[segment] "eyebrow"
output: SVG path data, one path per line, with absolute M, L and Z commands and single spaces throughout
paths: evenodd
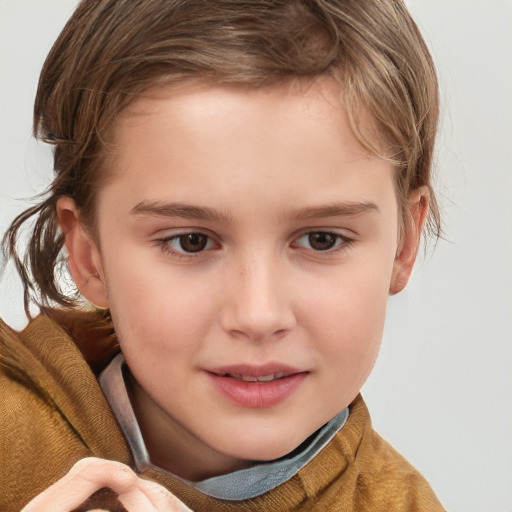
M 372 202 L 337 202 L 324 205 L 304 208 L 298 210 L 294 213 L 293 217 L 298 220 L 308 220 L 329 217 L 353 216 L 368 212 L 379 212 L 378 206 Z
M 182 203 L 166 203 L 147 201 L 146 200 L 137 204 L 130 212 L 133 215 L 144 216 L 177 217 L 188 219 L 205 220 L 228 224 L 232 221 L 232 217 L 227 213 L 212 208 L 190 205 Z M 321 218 L 332 217 L 353 216 L 368 212 L 379 212 L 378 206 L 372 202 L 337 202 L 325 205 L 302 208 L 292 213 L 291 217 L 297 220 L 309 220 Z
M 230 215 L 224 212 L 207 207 L 203 207 L 179 203 L 164 203 L 148 201 L 145 200 L 136 205 L 129 213 L 133 215 L 146 216 L 173 217 L 179 217 L 187 219 L 191 219 L 213 221 L 226 224 L 230 223 L 232 219 Z

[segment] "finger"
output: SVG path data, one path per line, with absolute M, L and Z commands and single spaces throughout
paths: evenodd
M 154 482 L 148 481 L 143 479 L 139 479 L 139 486 L 141 489 L 149 499 L 158 512 L 192 512 L 184 503 L 162 486 Z
M 104 510 L 114 512 L 129 512 L 118 499 L 118 494 L 108 488 L 104 488 L 97 491 L 90 496 L 76 508 L 72 509 L 72 512 L 89 512 L 92 510 Z
M 107 487 L 119 494 L 136 488 L 138 483 L 138 478 L 134 471 L 129 467 L 119 462 L 92 457 L 82 459 L 76 463 L 65 477 L 69 477 L 69 482 L 90 482 L 101 486 L 99 488 Z
M 96 491 L 107 486 L 119 494 L 129 492 L 130 489 L 137 488 L 138 478 L 132 470 L 121 463 L 94 458 L 85 458 L 76 463 L 66 475 L 35 498 L 24 508 L 21 512 L 45 512 L 49 510 L 53 512 L 67 512 L 77 507 Z
M 133 512 L 160 512 L 158 508 L 156 508 L 140 487 L 137 487 L 121 494 L 119 494 L 117 498 L 128 511 Z

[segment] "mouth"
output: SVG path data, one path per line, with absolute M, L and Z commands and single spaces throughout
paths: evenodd
M 280 372 L 276 373 L 272 373 L 267 375 L 260 375 L 256 376 L 252 375 L 245 375 L 238 373 L 225 373 L 218 375 L 224 377 L 228 377 L 241 380 L 245 382 L 273 382 L 271 381 L 282 379 L 288 376 L 285 372 Z
M 261 366 L 242 365 L 212 369 L 207 372 L 214 387 L 222 396 L 238 406 L 253 408 L 264 408 L 273 406 L 282 402 L 297 391 L 308 376 L 309 371 L 273 364 Z
M 307 372 L 301 369 L 278 363 L 268 363 L 263 365 L 241 364 L 218 367 L 209 369 L 209 372 L 220 377 L 227 377 L 244 381 L 245 382 L 271 382 L 275 380 L 283 379 L 294 375 Z

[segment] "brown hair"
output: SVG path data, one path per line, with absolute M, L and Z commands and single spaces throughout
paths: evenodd
M 46 59 L 40 78 L 34 109 L 34 132 L 37 137 L 53 145 L 55 178 L 44 201 L 17 216 L 4 236 L 3 245 L 5 256 L 12 257 L 23 280 L 26 312 L 31 299 L 41 304 L 57 303 L 69 307 L 75 305 L 77 296 L 67 296 L 58 285 L 58 266 L 65 261 L 62 255 L 64 238 L 56 222 L 56 201 L 61 195 L 75 199 L 82 218 L 93 227 L 96 192 L 108 177 L 101 170 L 109 132 L 115 124 L 116 117 L 138 94 L 154 85 L 196 79 L 222 83 L 262 86 L 299 77 L 331 76 L 338 80 L 354 132 L 365 147 L 376 154 L 382 153 L 373 135 L 363 132 L 357 114 L 363 109 L 370 114 L 386 147 L 386 156 L 396 164 L 398 197 L 403 210 L 410 191 L 425 185 L 431 190 L 428 231 L 437 236 L 440 232 L 439 214 L 431 182 L 432 157 L 438 117 L 438 89 L 435 69 L 425 43 L 401 0 L 83 0 L 66 25 Z M 35 222 L 24 259 L 19 255 L 17 247 L 21 226 L 32 217 Z

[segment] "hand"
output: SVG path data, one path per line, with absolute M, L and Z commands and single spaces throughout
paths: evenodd
M 118 495 L 117 499 L 125 508 L 129 512 L 193 512 L 163 487 L 158 484 L 141 479 L 127 466 L 121 463 L 97 458 L 85 458 L 76 463 L 66 475 L 33 499 L 21 512 L 69 512 L 78 507 L 93 494 L 97 491 L 104 488 L 110 488 Z M 94 512 L 101 512 L 101 509 L 95 509 Z

